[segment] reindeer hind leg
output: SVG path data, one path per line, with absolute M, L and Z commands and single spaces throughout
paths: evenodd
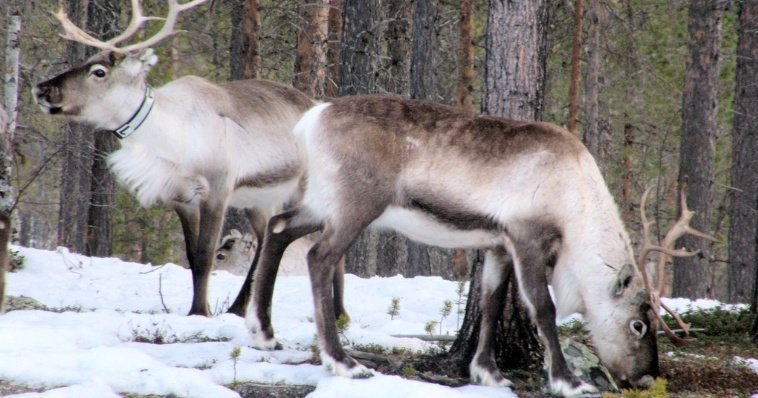
M 482 316 L 477 347 L 475 354 L 469 366 L 470 377 L 473 383 L 494 387 L 503 387 L 512 386 L 511 382 L 502 375 L 497 366 L 493 353 L 494 337 L 499 313 L 503 308 L 506 296 L 505 271 L 511 261 L 510 257 L 503 247 L 487 250 L 481 276 L 481 285 L 480 308 Z

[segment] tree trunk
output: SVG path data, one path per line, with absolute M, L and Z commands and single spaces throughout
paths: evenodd
M 380 0 L 343 0 L 343 31 L 341 41 L 341 78 L 339 96 L 376 93 L 377 61 L 379 57 L 378 44 L 378 29 L 380 4 Z
M 516 2 L 508 0 L 490 0 L 489 7 L 486 44 L 485 90 L 483 95 L 484 111 L 489 114 L 523 120 L 540 120 L 544 98 L 545 66 L 547 52 L 546 34 L 548 23 L 547 1 L 530 1 Z M 504 272 L 506 276 L 506 305 L 501 313 L 496 331 L 495 356 L 499 367 L 508 369 L 523 368 L 533 363 L 541 357 L 536 332 L 526 311 L 519 300 L 512 264 Z M 482 256 L 473 265 L 467 308 L 463 326 L 449 353 L 449 357 L 465 374 L 477 345 L 480 320 L 479 298 L 481 282 Z
M 230 58 L 231 70 L 230 76 L 231 80 L 249 79 L 258 78 L 260 75 L 261 59 L 260 54 L 260 38 L 261 32 L 260 4 L 259 0 L 235 0 L 233 6 L 232 15 L 231 60 Z
M 688 180 L 688 188 L 689 208 L 695 212 L 691 225 L 695 229 L 711 234 L 711 186 L 713 179 L 714 139 L 716 128 L 716 110 L 718 75 L 718 63 L 722 10 L 711 0 L 694 0 L 690 2 L 688 24 L 689 37 L 688 54 L 683 93 L 679 181 Z M 678 257 L 674 259 L 674 268 L 673 295 L 694 299 L 696 298 L 711 297 L 713 292 L 710 283 L 710 242 L 697 237 L 687 236 L 679 240 L 677 247 L 685 247 L 691 251 L 701 251 L 698 255 L 691 257 Z
M 339 94 L 341 67 L 341 44 L 342 22 L 342 0 L 329 0 L 328 23 L 328 38 L 326 60 L 327 58 L 327 75 L 325 93 L 326 97 L 335 97 Z
M 568 130 L 574 134 L 578 134 L 577 126 L 577 122 L 579 111 L 579 85 L 581 65 L 580 52 L 582 45 L 583 22 L 584 16 L 584 0 L 575 0 L 573 37 L 572 44 L 571 73 L 569 92 L 569 111 L 567 125 Z
M 386 65 L 387 72 L 386 82 L 383 86 L 387 92 L 403 96 L 408 95 L 409 89 L 409 60 L 411 52 L 409 36 L 410 30 L 411 8 L 406 0 L 389 0 L 387 7 L 387 17 L 388 21 L 385 36 L 385 40 L 387 44 L 388 65 Z
M 313 98 L 322 98 L 325 93 L 327 59 L 326 61 L 328 28 L 328 15 L 329 9 L 328 0 L 300 0 L 299 5 L 300 22 L 298 25 L 296 55 L 293 86 Z
M 18 97 L 18 88 L 20 41 L 21 19 L 19 11 L 8 11 L 7 22 L 5 56 L 5 72 L 3 77 L 4 87 L 3 104 L 0 104 L 0 314 L 5 312 L 5 291 L 6 275 L 9 265 L 9 246 L 12 234 L 12 215 L 14 202 L 12 186 L 12 174 L 11 169 L 13 157 L 12 144 L 15 132 Z M 8 108 L 8 113 L 4 110 Z
M 380 0 L 343 0 L 343 30 L 341 40 L 341 69 L 339 94 L 342 96 L 374 93 L 377 91 L 376 82 L 379 55 L 378 46 L 378 28 L 380 4 Z M 363 232 L 346 253 L 346 272 L 355 274 L 362 277 L 366 277 L 376 274 L 378 239 L 378 232 L 368 230 Z
M 106 156 L 117 148 L 116 137 L 104 131 L 97 131 L 94 135 L 94 150 L 91 177 L 91 200 L 88 212 L 87 243 L 86 254 L 103 257 L 112 256 L 112 238 L 113 234 L 112 213 L 115 202 L 115 191 L 116 185 L 112 174 L 107 167 Z M 120 0 L 104 0 L 88 3 L 88 23 L 89 31 L 94 33 L 95 37 L 101 37 L 105 39 L 116 36 L 119 32 Z
M 437 17 L 437 0 L 413 0 L 412 5 L 412 32 L 410 78 L 410 94 L 412 98 L 436 101 L 436 75 L 437 71 L 435 67 L 436 49 L 436 42 L 435 25 Z
M 460 0 L 459 32 L 458 59 L 458 79 L 456 91 L 456 103 L 459 108 L 473 111 L 474 75 L 474 17 L 473 0 Z
M 62 173 L 59 211 L 58 244 L 67 247 L 74 252 L 85 253 L 87 249 L 87 236 L 88 214 L 91 198 L 91 177 L 93 162 L 94 137 L 92 129 L 73 122 L 67 124 L 62 155 Z M 88 0 L 76 0 L 67 3 L 67 13 L 72 22 L 79 26 L 87 27 L 88 20 L 87 16 Z M 67 60 L 70 65 L 75 65 L 83 61 L 86 56 L 84 45 L 67 41 Z
M 729 235 L 729 301 L 735 303 L 753 303 L 752 307 L 755 312 L 757 299 L 754 295 L 758 265 L 758 34 L 758 2 L 745 1 L 741 3 L 739 14 L 736 80 L 734 102 L 734 123 L 732 135 L 732 181 Z
M 602 67 L 602 62 L 600 54 L 600 29 L 601 23 L 600 19 L 603 17 L 602 6 L 599 0 L 588 0 L 588 29 L 586 43 L 587 60 L 585 82 L 585 100 L 584 105 L 585 119 L 583 133 L 583 141 L 588 150 L 593 156 L 599 167 L 603 170 L 603 157 L 604 157 L 601 133 L 598 119 L 599 109 L 600 74 Z

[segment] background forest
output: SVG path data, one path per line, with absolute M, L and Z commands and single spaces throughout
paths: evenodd
M 704 273 L 674 267 L 674 295 L 708 297 L 725 301 L 748 302 L 754 297 L 756 217 L 755 60 L 748 58 L 744 80 L 745 112 L 735 112 L 735 83 L 738 79 L 739 12 L 742 8 L 748 39 L 755 43 L 756 7 L 737 1 L 617 0 L 553 1 L 548 1 L 535 25 L 543 34 L 544 89 L 542 102 L 535 105 L 537 119 L 568 127 L 581 135 L 598 161 L 635 242 L 638 238 L 640 197 L 645 188 L 654 185 L 654 200 L 649 201 L 648 214 L 655 221 L 653 233 L 660 238 L 676 215 L 682 166 L 705 174 L 705 192 L 690 178 L 690 207 L 700 213 L 694 225 L 719 239 L 702 247 L 704 255 L 693 260 Z M 500 2 L 493 0 L 359 1 L 321 0 L 217 0 L 181 16 L 180 26 L 185 31 L 154 47 L 161 60 L 149 77 L 155 87 L 182 75 L 195 74 L 217 82 L 246 77 L 258 77 L 292 84 L 316 98 L 368 92 L 410 96 L 482 111 L 486 88 L 488 11 Z M 59 7 L 56 0 L 6 0 L 0 4 L 1 14 L 21 16 L 17 121 L 12 137 L 12 183 L 17 200 L 17 238 L 20 245 L 48 249 L 61 245 L 85 254 L 111 256 L 147 263 L 186 262 L 179 221 L 169 208 L 141 209 L 131 194 L 116 185 L 103 165 L 103 157 L 118 144 L 109 133 L 61 122 L 39 112 L 30 95 L 32 85 L 79 62 L 92 53 L 59 37 L 59 26 L 50 12 Z M 406 276 L 438 274 L 448 278 L 467 277 L 477 254 L 419 249 L 395 236 L 373 236 L 348 263 L 348 271 L 363 276 L 402 273 Z M 130 10 L 127 2 L 113 0 L 65 1 L 69 16 L 98 37 L 113 36 L 127 25 Z M 701 65 L 713 79 L 700 79 L 687 65 L 692 50 L 710 51 L 711 66 Z M 165 6 L 161 0 L 144 2 L 146 14 L 163 15 Z M 747 224 L 746 232 L 729 233 L 733 218 Z M 710 84 L 713 96 L 703 96 L 692 81 Z M 676 286 L 677 282 L 698 285 L 695 290 Z M 10 23 L 1 26 L 3 38 L 8 37 Z M 707 47 L 691 40 L 712 38 Z M 734 187 L 737 174 L 741 175 L 743 187 Z M 745 115 L 746 121 L 735 121 L 735 114 Z M 730 250 L 730 244 L 739 241 L 744 245 Z M 457 267 L 441 266 L 452 261 Z

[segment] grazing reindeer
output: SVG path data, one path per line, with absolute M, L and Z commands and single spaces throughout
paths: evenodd
M 217 85 L 195 76 L 185 76 L 154 89 L 146 83 L 146 76 L 158 60 L 149 47 L 170 35 L 179 13 L 206 1 L 196 0 L 183 4 L 170 0 L 165 24 L 156 35 L 138 43 L 122 47 L 115 46 L 133 35 L 145 21 L 156 18 L 143 16 L 139 0 L 132 0 L 133 17 L 124 33 L 105 42 L 95 39 L 74 25 L 61 9 L 56 15 L 64 28 L 64 38 L 105 50 L 84 63 L 36 86 L 32 95 L 45 113 L 62 116 L 115 132 L 122 148 L 109 156 L 108 164 L 119 180 L 132 190 L 143 207 L 164 201 L 174 207 L 180 219 L 193 278 L 193 299 L 190 314 L 209 315 L 207 287 L 226 206 L 245 208 L 261 245 L 268 218 L 279 212 L 299 195 L 299 179 L 303 169 L 291 131 L 297 120 L 314 102 L 292 87 L 264 80 L 246 80 Z M 246 309 L 251 277 L 257 262 L 256 256 L 244 285 L 230 311 L 242 315 Z M 335 286 L 341 292 L 341 275 Z M 344 312 L 341 301 L 335 311 Z
M 600 358 L 621 383 L 647 387 L 659 373 L 656 334 L 651 305 L 640 271 L 635 267 L 630 242 L 614 202 L 591 155 L 573 134 L 548 123 L 528 123 L 472 114 L 441 105 L 389 97 L 369 96 L 340 98 L 307 111 L 294 130 L 307 163 L 304 199 L 292 209 L 271 219 L 254 283 L 252 305 L 246 319 L 261 349 L 276 346 L 269 318 L 271 299 L 263 289 L 275 271 L 283 250 L 293 239 L 316 230 L 324 231 L 307 256 L 315 306 L 315 315 L 323 364 L 338 376 L 365 377 L 371 373 L 344 352 L 339 342 L 329 295 L 337 261 L 366 227 L 393 229 L 423 243 L 452 248 L 461 247 L 486 249 L 481 298 L 482 321 L 478 346 L 469 368 L 472 381 L 491 386 L 511 385 L 498 371 L 492 350 L 496 318 L 504 303 L 503 273 L 508 262 L 513 262 L 521 298 L 538 328 L 544 347 L 551 391 L 568 396 L 597 390 L 573 378 L 557 341 L 556 314 L 583 313 Z M 557 312 L 548 291 L 547 269 L 552 268 L 552 281 L 557 303 Z

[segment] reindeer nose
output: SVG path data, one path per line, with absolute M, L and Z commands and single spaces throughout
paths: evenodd
M 646 375 L 635 381 L 631 381 L 632 386 L 638 388 L 649 388 L 654 383 L 654 379 L 651 375 Z

